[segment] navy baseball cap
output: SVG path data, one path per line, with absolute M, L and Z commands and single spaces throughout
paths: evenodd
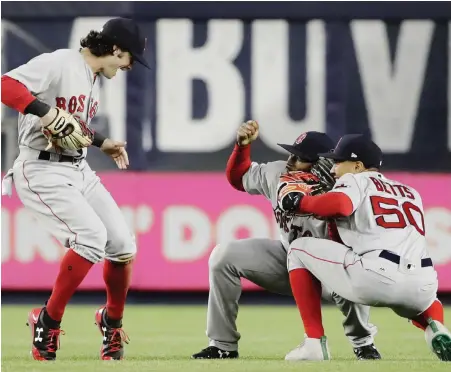
M 132 55 L 133 59 L 150 69 L 148 62 L 144 59 L 144 53 L 146 46 L 147 39 L 141 34 L 141 31 L 137 23 L 130 19 L 124 18 L 115 18 L 106 22 L 100 33 L 105 36 L 118 47 L 127 51 Z
M 334 148 L 334 143 L 330 137 L 326 134 L 320 132 L 310 131 L 302 134 L 297 138 L 293 145 L 283 144 L 277 144 L 303 161 L 312 162 L 316 162 L 319 158 L 319 153 L 329 151 Z
M 339 162 L 346 161 L 360 161 L 364 164 L 365 168 L 380 168 L 382 165 L 382 151 L 370 138 L 361 134 L 349 134 L 341 137 L 335 148 L 332 152 L 319 154 L 319 156 L 332 159 Z

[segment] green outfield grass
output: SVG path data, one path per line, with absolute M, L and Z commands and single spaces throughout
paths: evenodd
M 284 355 L 302 340 L 303 331 L 296 308 L 289 306 L 242 306 L 239 316 L 238 323 L 242 336 L 240 344 L 240 360 L 189 360 L 190 355 L 208 345 L 205 334 L 206 320 L 206 306 L 128 306 L 124 322 L 124 328 L 130 336 L 131 341 L 126 350 L 126 360 L 119 362 L 103 362 L 97 359 L 102 337 L 94 325 L 94 306 L 70 306 L 67 310 L 62 326 L 66 333 L 61 339 L 61 348 L 56 362 L 34 362 L 29 355 L 31 335 L 25 325 L 27 312 L 31 306 L 2 306 L 2 371 L 19 372 L 50 371 L 75 372 L 134 371 L 138 372 L 157 371 L 260 371 L 317 371 L 326 372 L 399 371 L 420 372 L 433 371 L 451 371 L 451 363 L 441 362 L 427 349 L 422 332 L 386 309 L 372 309 L 372 320 L 380 329 L 375 341 L 383 357 L 383 361 L 356 362 L 351 347 L 343 334 L 341 323 L 341 314 L 334 307 L 326 307 L 323 312 L 325 325 L 333 360 L 329 362 L 315 363 L 292 363 L 283 361 Z M 447 308 L 447 318 L 451 317 L 451 308 Z

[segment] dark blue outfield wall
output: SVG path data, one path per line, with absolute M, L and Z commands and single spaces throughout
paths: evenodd
M 302 132 L 308 130 L 327 131 L 336 141 L 342 134 L 355 132 L 371 134 L 386 153 L 385 168 L 391 170 L 451 172 L 451 83 L 450 32 L 451 6 L 449 2 L 343 2 L 90 2 L 2 2 L 4 31 L 2 57 L 3 71 L 13 68 L 40 53 L 58 48 L 77 47 L 80 39 L 89 29 L 98 28 L 111 16 L 136 17 L 148 37 L 147 55 L 154 67 L 150 72 L 138 66 L 132 71 L 104 84 L 102 89 L 115 92 L 104 96 L 94 126 L 107 134 L 126 139 L 133 170 L 189 170 L 222 171 L 233 144 L 236 127 L 244 120 L 255 118 L 261 122 L 261 136 L 253 148 L 253 158 L 259 162 L 287 156 L 276 146 L 276 142 L 291 142 Z

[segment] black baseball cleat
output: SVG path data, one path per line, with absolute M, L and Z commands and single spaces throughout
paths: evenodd
M 26 324 L 31 328 L 32 342 L 31 354 L 34 359 L 40 361 L 54 361 L 56 358 L 56 352 L 59 348 L 59 339 L 60 335 L 65 333 L 59 328 L 59 322 L 54 322 L 54 325 L 44 323 L 44 315 L 49 319 L 45 306 L 42 308 L 33 308 L 28 315 L 28 321 Z
M 361 346 L 363 347 L 354 348 L 354 353 L 358 360 L 377 360 L 381 359 L 381 356 L 374 344 L 369 344 L 371 345 Z
M 124 356 L 124 343 L 129 343 L 129 338 L 125 332 L 123 331 L 121 322 L 117 324 L 112 325 L 108 324 L 107 319 L 106 307 L 102 307 L 96 311 L 95 318 L 95 323 L 100 331 L 103 337 L 102 342 L 102 346 L 100 352 L 100 356 L 101 360 L 122 360 Z
M 239 355 L 237 351 L 228 351 L 222 350 L 214 346 L 210 346 L 191 356 L 192 359 L 234 359 L 239 357 Z

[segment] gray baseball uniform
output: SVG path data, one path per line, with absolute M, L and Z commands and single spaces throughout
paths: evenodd
M 291 218 L 281 211 L 277 204 L 277 191 L 280 175 L 285 171 L 286 161 L 277 161 L 264 164 L 252 163 L 251 167 L 243 177 L 243 186 L 247 193 L 254 195 L 263 195 L 270 201 L 274 211 L 275 217 L 280 227 L 280 240 L 260 239 L 246 239 L 235 241 L 225 245 L 217 245 L 212 252 L 209 261 L 209 274 L 210 288 L 208 304 L 207 325 L 207 335 L 210 341 L 210 345 L 229 351 L 237 350 L 240 334 L 237 330 L 236 321 L 238 310 L 238 301 L 241 294 L 241 283 L 240 278 L 245 278 L 269 291 L 285 295 L 292 295 L 289 280 L 287 266 L 287 252 L 290 242 L 299 237 L 306 237 L 310 236 L 322 238 L 327 237 L 327 229 L 326 222 L 309 216 Z M 369 307 L 355 304 L 341 298 L 326 288 L 323 288 L 323 297 L 334 301 L 345 316 L 343 324 L 346 335 L 354 347 L 364 346 L 373 343 L 373 337 L 378 330 L 375 326 L 368 323 L 369 317 Z
M 47 160 L 40 160 L 48 142 L 41 132 L 40 118 L 36 116 L 19 114 L 19 144 L 20 152 L 14 164 L 5 177 L 2 194 L 10 194 L 13 180 L 19 197 L 26 208 L 33 213 L 39 222 L 65 246 L 73 249 L 81 256 L 94 263 L 99 262 L 104 258 L 118 262 L 127 262 L 136 254 L 136 247 L 134 239 L 119 208 L 108 191 L 104 187 L 99 178 L 86 162 L 86 149 L 75 151 L 64 150 L 62 154 L 77 157 L 73 162 L 60 162 L 61 157 L 53 148 L 48 151 L 52 153 Z M 73 114 L 89 126 L 98 109 L 99 101 L 99 79 L 91 70 L 77 50 L 63 49 L 41 55 L 5 74 L 25 85 L 39 99 L 53 107 L 57 106 Z
M 366 172 L 355 175 L 347 174 L 339 179 L 331 192 L 344 193 L 352 200 L 353 214 L 349 217 L 337 219 L 338 232 L 345 245 L 322 239 L 297 239 L 291 243 L 288 258 L 289 269 L 306 268 L 325 285 L 344 298 L 357 303 L 381 307 L 390 307 L 399 315 L 411 319 L 427 309 L 435 301 L 438 287 L 437 274 L 433 267 L 427 251 L 422 200 L 417 191 L 410 187 L 388 179 L 378 172 Z

